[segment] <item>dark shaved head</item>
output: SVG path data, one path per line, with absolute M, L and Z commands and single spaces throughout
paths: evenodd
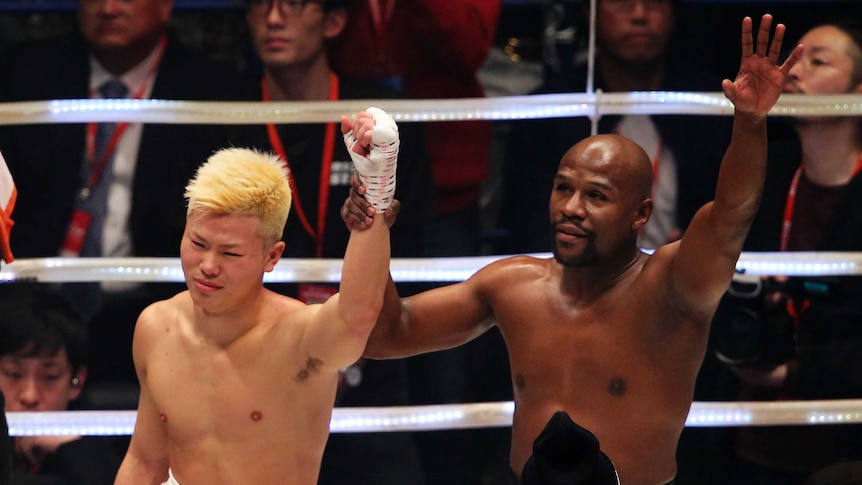
M 584 267 L 594 265 L 604 260 L 629 260 L 639 232 L 649 219 L 652 209 L 651 195 L 653 179 L 652 165 L 648 156 L 640 146 L 625 137 L 613 134 L 603 134 L 585 138 L 567 151 L 559 165 L 549 203 L 552 236 L 554 240 L 554 255 L 557 261 L 568 267 Z
M 573 146 L 563 157 L 560 164 L 560 168 L 581 161 L 588 161 L 592 163 L 598 163 L 605 167 L 615 183 L 638 197 L 638 201 L 651 197 L 653 182 L 653 169 L 649 156 L 639 145 L 627 138 L 614 134 L 600 134 L 585 138 Z

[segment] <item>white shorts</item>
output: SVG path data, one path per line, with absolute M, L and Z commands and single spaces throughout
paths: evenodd
M 179 483 L 174 477 L 170 468 L 169 467 L 168 473 L 169 471 L 169 476 L 167 481 L 163 482 L 161 485 L 180 485 Z

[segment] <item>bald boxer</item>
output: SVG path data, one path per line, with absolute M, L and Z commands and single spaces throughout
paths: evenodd
M 651 256 L 640 251 L 636 244 L 638 232 L 650 218 L 652 172 L 649 157 L 636 143 L 617 135 L 598 135 L 581 140 L 564 155 L 555 176 L 549 205 L 554 243 L 552 260 L 518 255 L 489 264 L 466 281 L 400 299 L 391 278 L 381 315 L 364 354 L 371 358 L 399 358 L 458 346 L 498 325 L 507 344 L 515 399 L 510 466 L 517 477 L 531 456 L 533 442 L 557 411 L 565 411 L 575 423 L 593 433 L 617 470 L 622 485 L 658 485 L 672 481 L 676 473 L 675 450 L 690 408 L 696 376 L 704 356 L 711 318 L 732 277 L 746 234 L 759 205 L 766 165 L 766 115 L 781 93 L 789 71 L 802 54 L 799 45 L 782 65 L 776 64 L 786 27 L 777 25 L 770 45 L 771 15 L 764 15 L 755 43 L 751 18 L 743 19 L 741 67 L 734 81 L 724 79 L 721 89 L 734 106 L 732 139 L 722 161 L 715 199 L 699 209 L 683 239 L 660 247 Z M 375 212 L 361 196 L 365 188 L 356 184 L 341 213 L 349 227 L 379 223 L 369 216 Z

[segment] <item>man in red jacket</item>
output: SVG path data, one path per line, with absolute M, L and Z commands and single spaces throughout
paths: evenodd
M 380 80 L 399 89 L 412 98 L 461 98 L 484 97 L 485 93 L 476 74 L 491 49 L 501 6 L 501 0 L 418 0 L 407 2 L 392 0 L 364 0 L 352 2 L 344 31 L 332 44 L 330 52 L 332 66 L 337 73 L 351 77 Z M 489 173 L 491 133 L 491 122 L 487 121 L 430 122 L 426 130 L 428 139 L 438 140 L 428 147 L 433 168 L 436 191 L 436 218 L 427 234 L 434 239 L 428 244 L 430 256 L 476 255 L 479 250 L 479 217 L 478 206 L 481 184 Z

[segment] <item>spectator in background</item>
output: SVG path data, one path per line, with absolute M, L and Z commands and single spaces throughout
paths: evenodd
M 78 312 L 72 308 L 62 295 L 41 284 L 15 284 L 0 302 L 0 389 L 6 398 L 5 411 L 63 411 L 69 409 L 80 398 L 87 379 L 87 337 L 86 328 Z M 20 436 L 13 439 L 13 457 L 14 471 L 11 484 L 18 485 L 49 483 L 60 485 L 111 485 L 121 460 L 120 445 L 114 438 L 70 436 Z
M 330 69 L 326 43 L 338 38 L 348 19 L 344 0 L 292 3 L 285 0 L 247 0 L 247 23 L 255 50 L 262 66 L 262 75 L 256 77 L 251 90 L 255 101 L 331 101 L 355 99 L 387 99 L 403 97 L 401 93 L 375 83 L 338 75 Z M 349 188 L 348 177 L 355 172 L 347 150 L 338 135 L 336 120 L 331 123 L 310 123 L 254 126 L 242 142 L 274 152 L 287 161 L 292 173 L 292 183 L 300 201 L 294 205 L 285 231 L 284 240 L 291 242 L 285 250 L 285 257 L 312 258 L 316 257 L 335 258 L 342 254 L 349 236 L 339 214 L 344 195 Z M 404 143 L 399 157 L 403 162 L 398 173 L 397 188 L 400 201 L 414 200 L 417 207 L 401 209 L 398 220 L 406 222 L 404 227 L 393 231 L 393 256 L 398 257 L 420 257 L 420 240 L 433 203 L 433 190 L 423 124 L 401 123 L 399 133 Z
M 333 70 L 342 75 L 371 80 L 393 87 L 412 99 L 485 97 L 478 73 L 493 45 L 502 0 L 352 0 L 348 6 L 348 21 L 342 34 L 331 42 L 330 57 Z M 422 242 L 423 257 L 473 256 L 480 253 L 482 233 L 480 199 L 483 183 L 489 175 L 492 129 L 491 121 L 434 121 L 426 124 L 428 147 L 433 173 L 436 205 Z M 412 404 L 431 404 L 484 400 L 487 396 L 475 392 L 482 384 L 474 369 L 485 366 L 496 347 L 502 349 L 500 337 L 489 334 L 465 347 L 408 359 Z M 441 431 L 417 434 L 431 482 L 451 485 L 474 468 L 472 456 L 483 447 L 469 441 L 474 432 Z M 452 453 L 444 460 L 435 459 L 442 449 L 462 449 L 463 453 L 454 453 L 464 462 L 452 463 Z M 475 485 L 478 479 L 471 476 L 462 478 L 467 485 Z M 405 211 L 411 205 L 405 201 Z
M 2 268 L 2 262 L 10 263 L 15 259 L 11 249 L 9 239 L 13 224 L 11 217 L 17 197 L 17 191 L 12 178 L 2 154 L 0 154 L 0 261 L 0 268 Z M 12 460 L 11 443 L 8 433 L 8 426 L 4 413 L 0 419 L 0 485 L 8 485 L 11 477 Z M 0 409 L 5 409 L 5 397 L 0 387 Z
M 862 398 L 862 276 L 765 278 L 762 292 L 752 293 L 751 298 L 727 297 L 715 321 L 716 333 L 713 344 L 740 380 L 739 400 L 789 400 Z M 789 119 L 797 137 L 771 144 L 769 169 L 762 205 L 745 245 L 746 251 L 862 251 L 862 120 L 859 116 L 805 117 Z M 726 483 L 744 485 L 803 484 L 813 471 L 844 459 L 862 459 L 859 425 L 741 427 L 736 434 L 735 451 L 738 461 Z M 799 41 L 806 47 L 802 58 L 789 72 L 785 93 L 802 94 L 862 94 L 862 31 L 856 19 L 845 17 L 817 25 L 806 32 Z M 755 318 L 741 319 L 753 309 Z M 721 329 L 745 333 L 736 336 Z
M 339 36 L 348 18 L 344 0 L 293 3 L 280 0 L 248 0 L 246 18 L 253 45 L 263 69 L 262 75 L 254 85 L 255 101 L 327 101 L 402 97 L 400 93 L 368 81 L 359 81 L 334 74 L 329 65 L 325 43 Z M 349 235 L 339 214 L 354 169 L 336 122 L 252 126 L 245 144 L 278 154 L 290 167 L 290 179 L 294 200 L 282 239 L 286 242 L 284 258 L 341 258 L 346 250 Z M 326 445 L 319 484 L 365 483 L 376 485 L 422 484 L 425 480 L 410 433 L 343 433 L 331 435 Z M 421 257 L 421 234 L 432 208 L 433 196 L 432 177 L 421 123 L 401 123 L 399 133 L 402 141 L 396 187 L 399 199 L 408 202 L 399 214 L 405 224 L 391 231 L 391 250 L 394 257 Z M 407 405 L 408 395 L 404 361 L 361 361 L 351 366 L 342 374 L 335 406 L 382 406 Z M 268 287 L 308 303 L 321 303 L 337 292 L 337 284 L 275 284 Z
M 407 2 L 392 0 L 356 0 L 350 3 L 347 24 L 342 35 L 333 41 L 331 51 L 332 65 L 336 73 L 377 81 L 395 87 L 411 98 L 468 98 L 485 96 L 477 75 L 492 46 L 497 20 L 501 6 L 501 0 L 416 0 Z M 425 251 L 428 257 L 477 255 L 479 248 L 479 214 L 478 205 L 481 185 L 488 173 L 491 136 L 491 123 L 486 121 L 430 122 L 426 129 L 429 139 L 438 140 L 428 147 L 432 163 L 436 193 L 436 214 L 427 234 Z
M 218 148 L 231 144 L 229 133 L 217 125 L 176 125 L 119 123 L 103 149 L 98 141 L 107 123 L 0 126 L 0 143 L 20 193 L 12 243 L 19 257 L 85 256 L 89 257 L 176 256 L 185 220 L 183 189 L 198 164 Z M 173 0 L 80 0 L 79 33 L 10 47 L 0 58 L 0 101 L 100 98 L 122 98 L 196 100 L 236 100 L 246 85 L 237 70 L 214 62 L 178 42 L 169 28 Z M 88 321 L 92 339 L 99 344 L 92 346 L 91 382 L 136 383 L 131 356 L 131 337 L 136 316 L 146 304 L 176 291 L 175 285 L 132 285 L 106 282 L 101 284 L 69 284 L 65 286 Z M 134 406 L 137 391 L 131 388 L 127 398 L 106 406 Z
M 720 157 L 727 143 L 728 124 L 720 117 L 673 115 L 628 115 L 624 116 L 603 116 L 598 122 L 597 133 L 617 133 L 636 141 L 651 156 L 655 181 L 653 196 L 655 207 L 649 223 L 641 232 L 638 243 L 642 247 L 654 248 L 678 238 L 700 206 L 712 198 Z M 598 0 L 596 8 L 596 48 L 594 89 L 610 92 L 649 91 L 712 91 L 717 81 L 688 62 L 674 62 L 669 53 L 677 21 L 678 0 Z M 549 183 L 561 156 L 574 143 L 591 134 L 591 122 L 587 117 L 522 121 L 515 123 L 510 134 L 508 156 L 504 162 L 504 183 L 501 224 L 504 234 L 499 253 L 543 252 L 551 249 L 551 241 L 547 228 L 547 202 L 551 187 Z M 557 69 L 549 70 L 545 81 L 535 94 L 586 92 L 587 66 L 585 62 L 571 68 L 564 59 Z M 588 3 L 584 2 L 582 15 L 589 19 Z

